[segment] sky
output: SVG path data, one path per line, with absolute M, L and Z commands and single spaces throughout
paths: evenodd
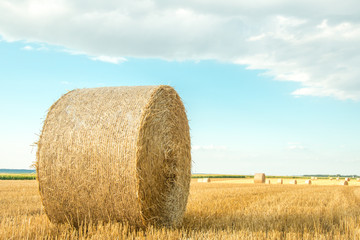
M 175 88 L 185 104 L 191 130 L 193 173 L 250 174 L 261 172 L 273 175 L 332 174 L 360 174 L 360 1 L 294 1 L 276 0 L 232 1 L 198 0 L 184 1 L 140 0 L 105 1 L 35 0 L 2 0 L 0 4 L 0 168 L 28 168 L 35 162 L 36 146 L 48 108 L 67 91 L 78 88 L 88 88 L 110 86 L 169 85 Z

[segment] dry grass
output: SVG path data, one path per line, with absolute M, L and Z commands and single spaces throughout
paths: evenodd
M 212 182 L 208 184 L 197 183 L 195 179 L 191 183 L 190 197 L 184 221 L 181 227 L 171 229 L 150 227 L 139 229 L 120 223 L 95 224 L 77 229 L 67 224 L 54 225 L 48 220 L 42 209 L 36 181 L 0 181 L 0 239 L 105 239 L 360 239 L 360 188 L 355 186 L 331 186 L 275 184 L 271 185 L 241 184 L 226 183 L 222 181 Z

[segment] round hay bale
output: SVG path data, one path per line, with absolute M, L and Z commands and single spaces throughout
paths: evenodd
M 188 121 L 182 101 L 174 89 L 168 86 L 139 86 L 137 87 L 110 87 L 74 90 L 67 93 L 51 106 L 47 115 L 38 144 L 37 159 L 37 175 L 42 202 L 47 215 L 52 222 L 59 223 L 69 222 L 75 226 L 90 222 L 125 221 L 132 225 L 143 227 L 149 224 L 175 226 L 181 223 L 188 199 L 191 171 L 191 148 Z
M 267 179 L 266 182 L 266 184 L 271 184 L 271 183 L 270 179 Z
M 311 177 L 311 180 L 315 180 L 315 177 Z
M 359 182 L 360 182 L 360 178 L 357 178 L 356 181 Z
M 348 181 L 344 180 L 346 181 L 342 181 L 341 180 L 340 185 L 348 185 Z
M 297 180 L 296 179 L 294 180 L 290 180 L 290 182 L 288 183 L 293 184 L 297 184 Z
M 283 179 L 278 179 L 277 182 L 279 184 L 283 184 Z
M 345 177 L 345 181 L 349 182 L 350 180 L 350 178 L 348 176 L 346 179 Z
M 254 183 L 265 183 L 265 174 L 263 173 L 256 173 L 254 176 Z
M 331 178 L 330 176 L 329 180 L 333 180 L 332 176 Z
M 206 183 L 211 182 L 210 178 L 200 178 L 199 177 L 198 182 L 205 182 Z
M 338 181 L 341 179 L 338 177 L 335 179 Z
M 308 185 L 312 184 L 312 181 L 311 180 L 307 180 L 306 179 L 305 184 L 310 184 Z

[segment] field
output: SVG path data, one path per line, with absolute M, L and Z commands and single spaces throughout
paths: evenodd
M 0 172 L 0 180 L 35 180 L 36 178 L 36 174 L 9 174 L 5 173 L 7 174 L 1 174 Z
M 0 239 L 97 239 L 360 239 L 360 184 L 352 180 L 349 186 L 339 186 L 337 181 L 323 180 L 316 180 L 312 186 L 301 184 L 302 179 L 298 179 L 299 185 L 257 184 L 252 184 L 250 179 L 216 179 L 210 183 L 198 183 L 196 179 L 192 179 L 188 206 L 182 227 L 172 229 L 149 227 L 145 229 L 137 229 L 122 223 L 101 223 L 89 225 L 76 229 L 66 224 L 56 225 L 49 222 L 42 208 L 37 189 L 37 182 L 33 180 L 8 180 L 0 181 Z

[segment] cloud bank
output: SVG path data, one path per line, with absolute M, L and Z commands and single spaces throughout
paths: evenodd
M 269 1 L 263 0 L 245 1 L 189 0 L 175 1 L 153 0 L 89 1 L 79 0 L 75 1 L 65 0 L 5 0 L 0 2 L 0 34 L 3 40 L 47 43 L 85 53 L 95 60 L 117 63 L 124 61 L 126 57 L 155 58 L 170 60 L 197 60 L 211 59 L 245 65 L 250 69 L 262 69 L 267 74 L 278 80 L 299 82 L 303 86 L 292 93 L 294 95 L 328 96 L 344 99 L 360 100 L 360 25 L 360 2 L 355 0 L 341 1 L 293 1 L 279 0 Z

